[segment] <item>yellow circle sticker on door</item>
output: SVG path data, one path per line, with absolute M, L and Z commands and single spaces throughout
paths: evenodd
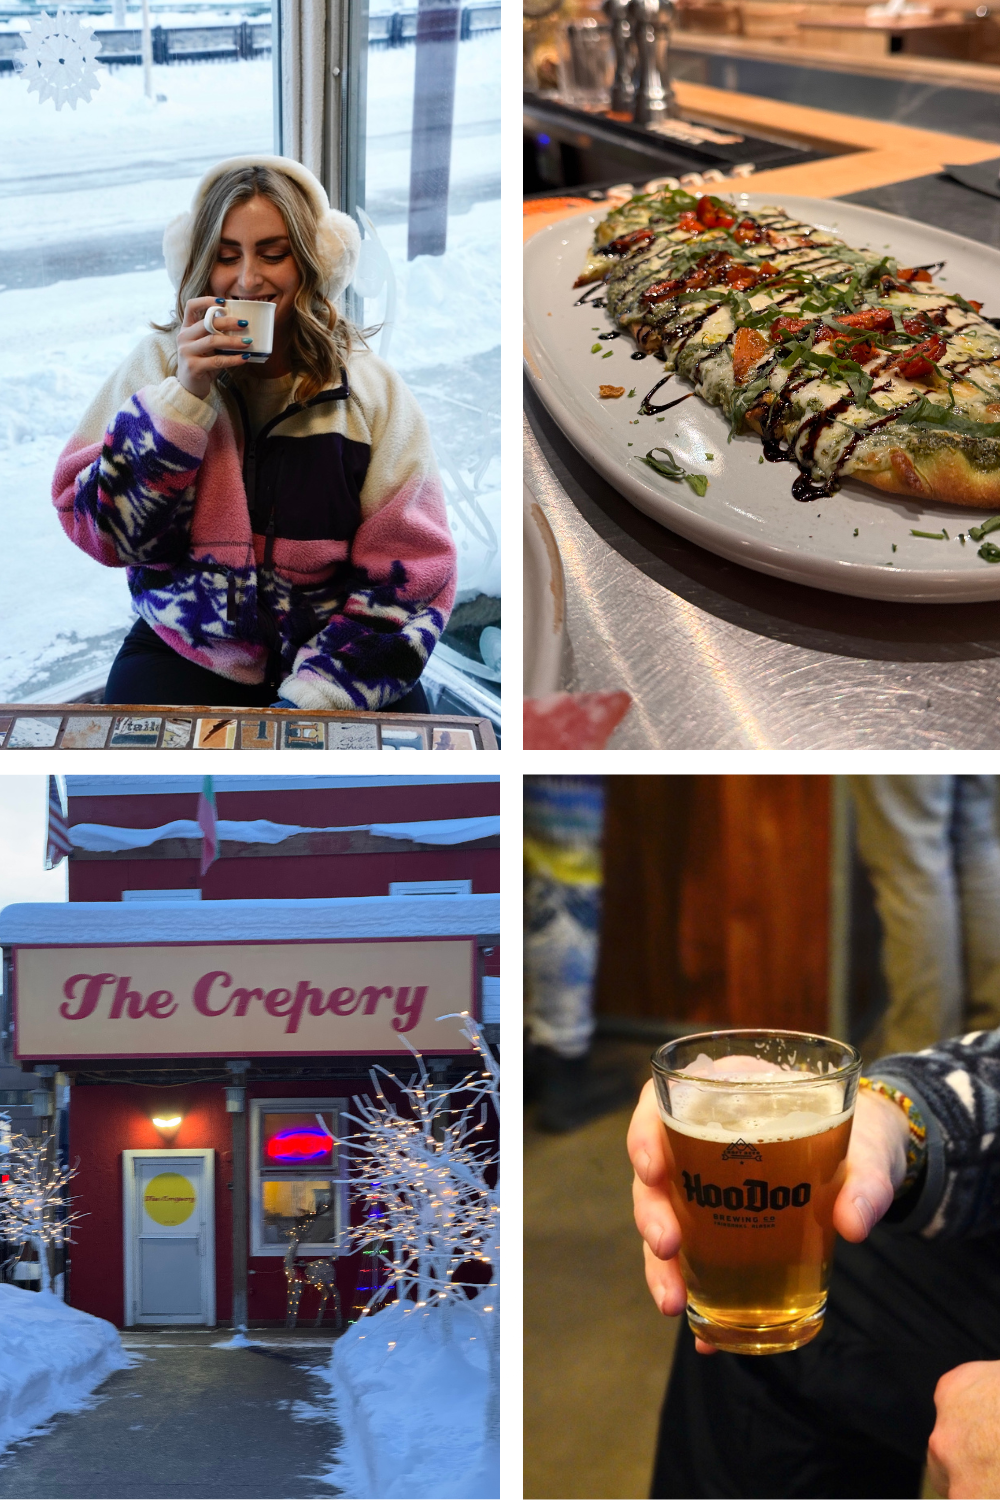
M 143 1200 L 146 1213 L 155 1222 L 166 1227 L 178 1226 L 191 1217 L 196 1205 L 196 1191 L 193 1183 L 179 1173 L 161 1173 L 152 1179 L 146 1187 Z

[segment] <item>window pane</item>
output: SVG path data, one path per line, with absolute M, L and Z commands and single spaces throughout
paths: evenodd
M 10 356 L 0 374 L 0 492 L 4 497 L 4 552 L 18 564 L 5 570 L 0 649 L 0 699 L 60 701 L 99 686 L 133 618 L 123 569 L 103 569 L 63 538 L 49 499 L 56 458 L 100 385 L 148 331 L 150 320 L 165 321 L 175 298 L 162 263 L 161 242 L 166 222 L 188 208 L 196 183 L 210 164 L 230 155 L 273 150 L 269 11 L 251 2 L 244 7 L 153 9 L 155 56 L 161 59 L 182 50 L 219 52 L 219 61 L 155 62 L 147 97 L 142 66 L 132 62 L 99 69 L 100 89 L 74 108 L 41 101 L 17 72 L 0 72 L 0 138 L 4 145 L 0 183 L 0 322 Z M 136 49 L 140 12 L 133 4 L 126 11 L 124 31 L 111 13 L 82 19 L 116 35 L 102 45 Z M 6 30 L 27 31 L 28 16 L 1 23 Z
M 365 325 L 382 325 L 371 346 L 399 369 L 419 399 L 429 424 L 445 488 L 458 555 L 459 592 L 453 617 L 423 679 L 433 702 L 435 667 L 467 663 L 468 678 L 482 691 L 498 696 L 500 604 L 499 547 L 499 6 L 448 7 L 445 0 L 417 5 L 372 0 L 367 63 L 366 143 L 363 210 L 369 244 L 356 290 L 362 294 Z
M 263 1114 L 261 1134 L 261 1164 L 263 1168 L 332 1166 L 334 1158 L 333 1113 L 282 1113 Z
M 264 1245 L 287 1245 L 286 1231 L 294 1228 L 301 1231 L 299 1237 L 302 1243 L 323 1244 L 334 1242 L 337 1234 L 335 1184 L 329 1180 L 296 1180 L 262 1181 L 261 1187 L 263 1224 L 261 1240 Z

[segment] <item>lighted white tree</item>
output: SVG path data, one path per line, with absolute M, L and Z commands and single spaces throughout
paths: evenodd
M 412 1300 L 417 1308 L 441 1307 L 441 1325 L 447 1336 L 449 1307 L 473 1289 L 478 1293 L 474 1305 L 486 1322 L 484 1333 L 488 1353 L 487 1440 L 499 1440 L 499 1190 L 495 1176 L 498 1158 L 484 1134 L 491 1108 L 499 1118 L 499 1068 L 484 1040 L 478 1023 L 463 1012 L 463 1034 L 473 1043 L 483 1066 L 447 1089 L 435 1085 L 420 1054 L 411 1048 L 419 1071 L 405 1083 L 379 1064 L 371 1070 L 375 1097 L 354 1097 L 355 1112 L 344 1117 L 360 1129 L 337 1143 L 349 1152 L 351 1197 L 362 1205 L 362 1221 L 344 1229 L 343 1238 L 354 1251 L 367 1251 L 381 1261 L 385 1282 L 373 1291 L 362 1317 L 395 1292 L 400 1301 Z M 462 1280 L 461 1269 L 472 1261 L 490 1265 L 492 1275 L 487 1286 Z M 391 1082 L 391 1098 L 384 1089 Z
M 42 1292 L 52 1291 L 52 1280 L 49 1259 L 50 1249 L 72 1242 L 71 1227 L 82 1215 L 69 1209 L 68 1183 L 77 1175 L 78 1166 L 63 1166 L 55 1159 L 54 1144 L 50 1136 L 35 1138 L 19 1135 L 12 1137 L 9 1154 L 4 1158 L 3 1169 L 7 1181 L 0 1183 L 0 1237 L 19 1246 L 30 1244 L 37 1250 L 41 1268 Z

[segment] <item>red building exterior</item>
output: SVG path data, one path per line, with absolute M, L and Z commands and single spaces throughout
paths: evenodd
M 294 1211 L 280 1205 L 313 1203 L 304 1215 L 310 1225 L 332 1223 L 337 1192 L 344 1193 L 340 1214 L 350 1214 L 345 1191 L 291 1166 L 270 1175 L 262 1165 L 264 1136 L 284 1120 L 295 1121 L 294 1100 L 310 1100 L 300 1119 L 327 1121 L 355 1095 L 372 1093 L 368 1069 L 378 1060 L 409 1078 L 413 1063 L 376 1052 L 353 1055 L 256 1055 L 233 1067 L 232 1057 L 59 1057 L 58 1064 L 33 1063 L 43 1088 L 53 1074 L 55 1121 L 69 1159 L 80 1163 L 75 1206 L 83 1211 L 68 1258 L 68 1301 L 119 1326 L 157 1322 L 155 1307 L 184 1304 L 185 1257 L 212 1255 L 211 1273 L 201 1264 L 202 1286 L 212 1285 L 211 1302 L 200 1302 L 202 1316 L 165 1316 L 164 1321 L 283 1324 L 286 1307 L 284 1248 L 272 1242 Z M 482 900 L 499 891 L 499 836 L 484 824 L 454 829 L 455 843 L 424 843 L 414 824 L 449 825 L 497 817 L 500 783 L 492 778 L 295 778 L 215 778 L 218 818 L 244 825 L 244 839 L 220 843 L 220 856 L 199 881 L 200 840 L 183 831 L 140 849 L 76 849 L 69 862 L 69 903 L 110 903 L 93 909 L 96 931 L 127 909 L 161 919 L 159 892 L 201 892 L 201 902 L 299 901 L 320 898 L 376 898 L 382 925 L 397 907 L 412 912 L 403 938 L 414 941 L 412 901 L 386 902 L 392 884 L 459 883 L 468 894 L 425 897 L 430 932 L 439 913 L 498 908 Z M 149 830 L 196 817 L 198 778 L 69 777 L 69 824 Z M 211 1201 L 200 1205 L 202 1236 L 173 1227 L 169 1207 L 162 1231 L 130 1205 L 130 1175 L 150 1152 L 160 1184 L 188 1151 L 210 1166 L 196 1184 Z M 359 1257 L 344 1254 L 334 1260 L 344 1318 L 365 1301 Z M 436 1054 L 425 1046 L 424 1059 L 441 1083 L 459 1078 L 475 1066 L 475 1055 Z M 496 928 L 473 933 L 478 980 L 500 973 Z M 0 917 L 6 953 L 17 948 L 23 925 L 38 908 L 11 907 Z M 248 826 L 260 820 L 310 830 L 275 843 L 256 843 Z M 192 925 L 210 914 L 193 902 L 170 901 L 179 943 Z M 307 1288 L 299 1311 L 302 1322 L 314 1320 L 317 1294 Z M 293 903 L 288 909 L 299 942 L 307 917 Z M 149 1209 L 148 1171 L 136 1190 Z M 174 1135 L 153 1123 L 180 1117 Z M 154 1291 L 158 1274 L 166 1290 L 158 1303 Z M 306 1258 L 324 1250 L 305 1241 Z M 489 1024 L 487 1034 L 495 1044 L 499 1027 Z M 246 908 L 234 911 L 246 929 Z M 269 1114 L 266 1100 L 284 1101 Z

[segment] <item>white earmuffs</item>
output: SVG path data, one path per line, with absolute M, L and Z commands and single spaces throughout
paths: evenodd
M 291 158 L 262 155 L 236 157 L 222 161 L 205 174 L 195 192 L 190 211 L 180 214 L 167 224 L 163 238 L 163 251 L 168 275 L 173 287 L 179 288 L 191 248 L 191 238 L 195 216 L 210 186 L 225 172 L 251 166 L 268 167 L 285 174 L 303 188 L 315 207 L 318 217 L 317 248 L 325 276 L 321 291 L 331 301 L 335 301 L 352 281 L 359 258 L 361 243 L 359 228 L 348 215 L 330 208 L 327 193 L 317 178 L 310 170 Z

